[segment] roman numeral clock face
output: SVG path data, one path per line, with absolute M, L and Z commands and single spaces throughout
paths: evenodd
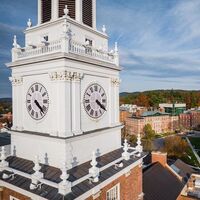
M 106 94 L 103 88 L 98 84 L 91 84 L 86 90 L 84 96 L 83 102 L 86 113 L 91 117 L 95 119 L 97 119 L 101 117 L 107 110 L 107 99 Z
M 49 105 L 49 98 L 48 93 L 46 89 L 42 84 L 38 83 L 34 83 L 29 89 L 27 93 L 26 100 L 26 104 L 28 112 L 31 117 L 36 120 L 41 120 L 47 113 Z

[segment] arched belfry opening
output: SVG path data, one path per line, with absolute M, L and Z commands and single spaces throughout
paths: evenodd
M 76 13 L 76 0 L 59 0 L 59 17 L 62 17 L 64 15 L 64 11 L 65 5 L 67 5 L 69 10 L 69 16 L 73 19 L 75 19 Z
M 42 0 L 41 3 L 42 17 L 42 23 L 44 23 L 50 21 L 52 16 L 52 11 L 51 13 L 52 7 L 52 0 Z
M 82 3 L 82 20 L 84 24 L 89 26 L 92 27 L 93 27 L 93 1 L 91 0 L 83 0 Z

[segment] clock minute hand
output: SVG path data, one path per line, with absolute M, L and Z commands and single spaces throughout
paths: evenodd
M 100 100 L 96 100 L 96 102 L 102 109 L 106 111 L 106 108 L 103 106 L 105 105 L 103 105 L 98 101 Z
M 34 102 L 41 111 L 43 114 L 44 112 L 42 108 L 36 99 Z

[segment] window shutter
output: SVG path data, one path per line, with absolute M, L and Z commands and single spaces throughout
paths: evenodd
M 83 11 L 82 15 L 83 23 L 91 27 L 93 26 L 93 11 L 92 0 L 83 0 L 82 5 L 82 13 Z
M 47 22 L 51 20 L 51 8 L 52 10 L 51 5 L 51 0 L 42 0 L 42 23 L 43 23 Z
M 59 17 L 62 17 L 64 15 L 64 11 L 65 5 L 67 5 L 69 10 L 69 16 L 73 19 L 75 19 L 76 10 L 75 7 L 75 0 L 59 0 Z

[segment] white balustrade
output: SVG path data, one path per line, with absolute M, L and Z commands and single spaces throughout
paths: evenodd
M 62 43 L 62 40 L 58 40 L 50 42 L 46 44 L 42 44 L 38 46 L 33 46 L 21 48 L 18 48 L 14 47 L 13 50 L 13 61 L 40 56 L 53 53 L 62 52 L 64 48 L 63 49 L 63 45 L 69 46 L 69 51 L 71 54 L 75 54 L 92 58 L 98 60 L 108 62 L 117 65 L 116 60 L 116 55 L 113 53 L 109 53 L 103 50 L 94 48 L 94 47 L 86 45 L 81 44 L 75 41 L 67 39 L 65 44 Z M 69 42 L 69 45 L 67 45 L 67 42 Z

